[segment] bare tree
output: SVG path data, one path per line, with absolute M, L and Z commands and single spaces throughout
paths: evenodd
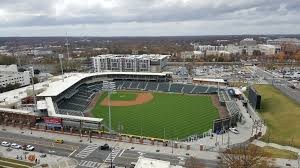
M 250 146 L 241 146 L 238 148 L 227 149 L 226 151 L 220 153 L 221 159 L 221 166 L 227 168 L 270 168 L 274 167 L 272 162 L 268 155 L 260 148 L 257 148 L 259 147 L 252 145 L 248 145 Z
M 204 168 L 205 167 L 203 163 L 198 159 L 194 157 L 190 157 L 186 160 L 185 165 L 185 167 L 188 168 Z

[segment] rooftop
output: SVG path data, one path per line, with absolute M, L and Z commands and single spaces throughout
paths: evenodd
M 61 93 L 75 84 L 82 79 L 86 78 L 87 77 L 99 75 L 118 74 L 138 75 L 152 75 L 163 76 L 166 74 L 162 73 L 158 73 L 140 72 L 100 72 L 98 73 L 76 73 L 68 74 L 64 75 L 64 81 L 62 81 L 62 77 L 60 76 L 55 77 L 60 80 L 58 80 L 54 82 L 49 83 L 49 87 L 47 87 L 45 91 L 37 95 L 37 96 L 46 97 L 51 97 L 59 95 Z
M 119 58 L 136 59 L 162 59 L 166 57 L 169 57 L 170 55 L 153 54 L 143 54 L 139 55 L 119 54 L 107 54 L 103 55 L 98 55 L 94 57 L 91 58 L 108 58 L 112 59 L 115 58 Z
M 193 80 L 198 81 L 211 82 L 221 83 L 225 83 L 224 79 L 218 79 L 204 78 L 193 78 Z
M 135 168 L 183 168 L 180 166 L 174 166 L 170 165 L 170 162 L 166 161 L 153 159 L 149 158 L 140 157 L 138 161 L 135 166 Z

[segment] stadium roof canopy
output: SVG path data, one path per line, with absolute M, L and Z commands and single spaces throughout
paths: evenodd
M 124 74 L 125 75 L 148 75 L 159 76 L 163 76 L 166 74 L 164 73 L 158 73 L 140 72 L 102 72 L 98 73 L 81 73 L 65 74 L 64 77 L 64 81 L 62 81 L 62 77 L 60 75 L 60 80 L 50 83 L 46 90 L 38 95 L 36 96 L 47 97 L 52 97 L 57 96 L 61 93 L 69 88 L 81 80 L 87 77 L 95 76 L 100 75 L 108 75 L 112 74 L 120 75 Z
M 223 80 L 225 79 L 218 79 L 204 78 L 193 78 L 193 80 L 198 81 L 208 82 L 223 83 L 227 83 Z
M 171 162 L 160 160 L 158 160 L 150 158 L 139 157 L 139 159 L 135 166 L 135 168 L 182 168 L 182 166 L 174 166 L 169 163 Z

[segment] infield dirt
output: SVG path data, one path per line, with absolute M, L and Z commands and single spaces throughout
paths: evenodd
M 111 100 L 111 106 L 130 106 L 142 104 L 146 103 L 152 100 L 153 98 L 153 97 L 152 93 L 146 92 L 142 92 L 140 93 L 136 93 L 138 94 L 135 100 L 125 101 L 121 101 Z M 108 106 L 108 97 L 106 97 L 101 103 L 102 106 Z

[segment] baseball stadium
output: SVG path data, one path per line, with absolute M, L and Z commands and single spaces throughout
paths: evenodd
M 111 121 L 111 133 L 118 135 L 146 137 L 149 138 L 183 140 L 191 136 L 199 136 L 208 131 L 217 132 L 236 124 L 240 118 L 238 107 L 225 90 L 225 88 L 203 84 L 197 84 L 193 83 L 187 84 L 173 82 L 172 75 L 167 73 L 125 72 L 104 72 L 100 73 L 79 73 L 67 74 L 53 78 L 51 82 L 45 82 L 36 84 L 34 90 L 30 90 L 30 86 L 16 90 L 9 95 L 6 102 L 7 106 L 13 105 L 17 100 L 34 105 L 35 103 L 32 99 L 32 91 L 36 94 L 36 107 L 40 113 L 30 110 L 1 108 L 1 113 L 9 114 L 5 117 L 1 117 L 0 119 L 7 123 L 18 125 L 48 129 L 76 132 L 88 131 L 94 133 L 107 133 L 110 129 L 109 121 Z M 106 90 L 103 83 L 110 83 L 114 87 L 110 90 Z M 20 118 L 22 122 L 16 122 L 15 117 Z M 12 95 L 19 93 L 17 98 Z

